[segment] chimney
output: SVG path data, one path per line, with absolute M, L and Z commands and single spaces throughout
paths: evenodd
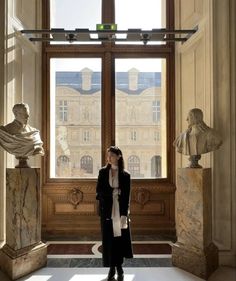
M 129 79 L 129 90 L 134 91 L 136 91 L 138 88 L 138 78 L 139 70 L 135 69 L 137 68 L 133 68 L 128 71 Z
M 89 91 L 91 88 L 91 80 L 93 71 L 91 69 L 87 68 L 83 68 L 81 71 L 82 77 L 82 90 Z

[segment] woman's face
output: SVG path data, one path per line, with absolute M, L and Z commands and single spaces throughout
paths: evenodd
M 114 153 L 109 151 L 107 154 L 107 160 L 109 164 L 114 165 L 118 165 L 118 161 L 120 157 L 121 156 L 119 156 Z

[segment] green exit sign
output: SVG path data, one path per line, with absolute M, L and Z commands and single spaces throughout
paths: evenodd
M 117 24 L 97 24 L 96 26 L 96 30 L 99 31 L 116 31 L 117 29 Z

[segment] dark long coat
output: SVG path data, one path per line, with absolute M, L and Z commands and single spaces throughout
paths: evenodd
M 101 226 L 103 254 L 103 266 L 108 267 L 118 265 L 123 263 L 123 258 L 131 258 L 133 257 L 131 241 L 130 227 L 128 218 L 128 229 L 121 229 L 121 237 L 113 237 L 113 232 L 112 221 L 111 217 L 113 200 L 112 195 L 113 189 L 109 183 L 109 170 L 110 168 L 109 165 L 100 169 L 97 184 L 96 193 L 96 199 L 99 200 L 99 213 L 101 220 Z M 129 216 L 130 189 L 130 174 L 125 171 L 119 171 L 119 185 L 120 193 L 119 198 L 120 216 Z

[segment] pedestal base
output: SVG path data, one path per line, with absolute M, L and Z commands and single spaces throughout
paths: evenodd
M 19 252 L 13 250 L 6 245 L 0 250 L 0 266 L 3 271 L 13 280 L 15 280 L 32 272 L 33 271 L 38 269 L 46 265 L 47 261 L 47 247 L 44 243 L 40 243 L 34 246 L 29 249 L 23 249 Z
M 208 247 L 203 250 L 195 248 L 191 248 L 177 242 L 172 247 L 172 264 L 189 272 L 201 278 L 206 279 L 217 269 L 218 265 L 218 249 L 212 242 Z

